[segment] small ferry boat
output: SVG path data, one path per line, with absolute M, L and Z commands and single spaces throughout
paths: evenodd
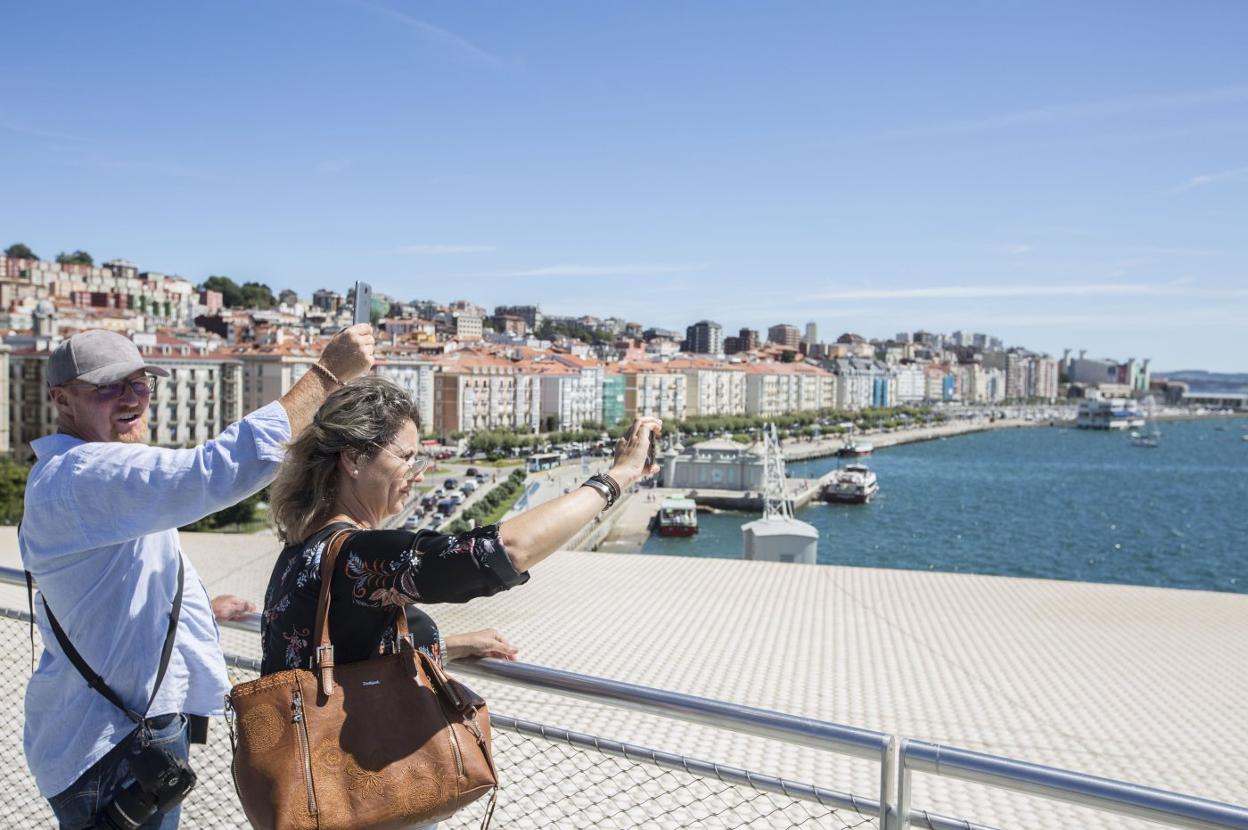
M 863 464 L 851 464 L 837 471 L 833 477 L 823 488 L 821 495 L 826 502 L 843 503 L 866 504 L 878 493 L 879 488 L 876 474 Z
M 870 455 L 873 450 L 873 445 L 869 443 L 854 440 L 852 428 L 843 441 L 841 447 L 837 450 L 836 455 L 840 457 L 860 457 Z
M 660 536 L 692 536 L 698 532 L 697 509 L 696 503 L 692 499 L 679 497 L 668 497 L 662 502 L 657 521 L 658 532 Z

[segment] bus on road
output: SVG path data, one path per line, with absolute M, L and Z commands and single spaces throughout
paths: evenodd
M 529 456 L 527 460 L 527 471 L 531 473 L 551 469 L 559 466 L 561 462 L 561 454 L 556 452 L 538 453 Z

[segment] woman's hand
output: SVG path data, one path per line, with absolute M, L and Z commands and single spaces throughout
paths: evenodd
M 211 600 L 211 605 L 216 622 L 237 621 L 242 620 L 250 613 L 257 611 L 255 603 L 233 595 L 219 595 Z
M 659 472 L 660 468 L 657 463 L 648 467 L 646 463 L 652 433 L 656 442 L 662 432 L 662 420 L 652 417 L 638 417 L 625 434 L 617 443 L 614 454 L 614 462 L 608 474 L 620 485 L 621 489 L 626 489 L 641 479 Z
M 518 651 L 496 630 L 490 628 L 476 631 L 446 636 L 447 660 L 454 660 L 467 657 L 488 657 L 514 661 Z

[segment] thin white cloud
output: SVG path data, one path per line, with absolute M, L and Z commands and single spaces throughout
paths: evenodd
M 1183 184 L 1175 188 L 1170 192 L 1175 193 L 1188 191 L 1214 184 L 1232 181 L 1248 181 L 1248 167 L 1241 167 L 1215 173 L 1196 175 Z
M 355 164 L 353 159 L 332 159 L 319 162 L 316 166 L 317 172 L 327 174 L 338 173 L 351 167 Z
M 42 128 L 12 121 L 6 120 L 0 122 L 0 130 L 3 130 L 24 135 L 40 138 L 88 143 L 98 143 L 96 139 Z
M 1035 108 L 963 121 L 903 128 L 883 132 L 876 138 L 899 139 L 963 134 L 1110 116 L 1120 116 L 1248 100 L 1248 85 L 1241 84 L 1204 90 L 1192 90 L 1180 92 L 1140 94 L 1089 102 Z
M 697 271 L 706 267 L 706 263 L 689 263 L 687 264 L 641 264 L 601 265 L 563 264 L 525 270 L 497 272 L 481 276 L 504 277 L 579 277 L 602 276 L 625 276 L 682 273 Z
M 1103 296 L 1131 296 L 1152 297 L 1175 296 L 1230 297 L 1248 296 L 1248 289 L 1202 289 L 1192 287 L 1189 281 L 1185 279 L 1169 283 L 1107 283 L 1052 285 L 1045 284 L 1029 285 L 962 286 L 956 285 L 920 288 L 864 289 L 824 292 L 808 295 L 805 299 L 816 301 L 869 301 L 1025 298 L 1049 298 Z
M 165 177 L 213 181 L 219 180 L 219 176 L 204 170 L 175 162 L 143 161 L 101 158 L 71 161 L 67 163 L 71 166 L 122 171 L 131 173 L 153 175 Z
M 353 0 L 354 4 L 395 20 L 416 31 L 423 40 L 443 48 L 452 53 L 475 62 L 486 64 L 496 68 L 505 68 L 505 62 L 497 56 L 479 47 L 460 36 L 408 14 L 368 0 Z
M 495 246 L 477 245 L 416 244 L 399 247 L 399 253 L 412 254 L 463 254 L 489 252 L 495 251 Z

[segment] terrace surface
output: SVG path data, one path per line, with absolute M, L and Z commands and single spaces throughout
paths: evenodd
M 495 597 L 429 609 L 447 633 L 495 626 L 520 648 L 520 659 L 527 662 L 848 724 L 1241 804 L 1248 800 L 1248 597 L 1243 595 L 954 574 L 564 551 L 536 568 L 530 584 Z M 492 683 L 477 683 L 496 711 L 874 797 L 879 769 L 867 763 Z M 916 779 L 914 806 L 1002 827 L 1147 827 L 1156 826 L 920 774 Z M 183 534 L 183 545 L 213 595 L 230 592 L 260 601 L 279 543 L 268 532 L 250 535 Z M 255 637 L 229 630 L 223 637 L 227 653 L 257 654 Z M 20 567 L 14 530 L 0 528 L 0 564 Z M 0 604 L 24 609 L 24 591 L 0 589 Z

